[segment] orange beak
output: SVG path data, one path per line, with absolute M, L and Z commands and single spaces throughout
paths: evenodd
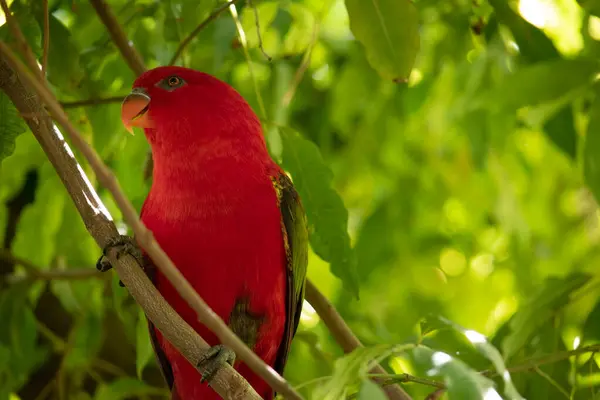
M 121 113 L 122 121 L 126 129 L 133 135 L 133 126 L 136 126 L 144 128 L 151 128 L 152 124 L 147 114 L 148 109 L 151 99 L 147 93 L 143 88 L 134 88 L 130 94 L 125 97 L 122 104 Z

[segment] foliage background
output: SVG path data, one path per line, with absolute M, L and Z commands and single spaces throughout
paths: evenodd
M 291 173 L 307 206 L 312 228 L 309 277 L 329 297 L 365 345 L 374 346 L 345 357 L 313 310 L 306 304 L 285 376 L 309 398 L 341 398 L 360 389 L 359 399 L 376 399 L 382 394 L 366 381 L 365 362 L 380 356 L 391 374 L 406 373 L 447 383 L 450 398 L 520 398 L 516 392 L 529 399 L 594 399 L 600 376 L 596 344 L 600 338 L 598 197 L 600 193 L 600 102 L 597 98 L 600 48 L 600 2 L 595 0 L 447 1 L 360 1 L 325 0 L 271 1 L 254 1 L 267 59 L 259 49 L 254 9 L 240 2 L 238 8 L 248 43 L 249 62 L 230 13 L 225 13 L 202 31 L 184 51 L 181 63 L 225 79 L 245 97 L 262 118 L 271 152 Z M 152 356 L 142 315 L 114 274 L 84 279 L 58 279 L 67 270 L 92 269 L 100 251 L 87 232 L 58 177 L 5 95 L 0 94 L 0 240 L 0 399 L 78 399 L 167 398 Z M 139 210 L 151 183 L 143 179 L 148 149 L 143 135 L 128 136 L 121 125 L 119 101 L 76 106 L 70 102 L 125 96 L 134 78 L 90 4 L 84 0 L 51 0 L 48 78 L 73 121 L 117 175 L 126 193 Z M 180 42 L 220 3 L 214 0 L 107 0 L 149 68 L 168 63 Z M 9 3 L 37 56 L 42 54 L 42 1 L 15 0 Z M 511 371 L 514 384 L 494 378 L 496 391 L 476 371 L 505 368 L 479 335 L 433 317 L 438 315 L 489 337 Z M 418 400 L 436 388 L 408 382 L 404 388 Z M 109 196 L 100 189 L 101 197 L 118 223 L 122 217 Z M 11 40 L 0 13 L 0 39 Z M 423 344 L 418 349 L 390 348 L 390 344 Z M 385 13 L 373 14 L 373 5 L 380 5 Z M 418 53 L 412 31 L 420 35 Z

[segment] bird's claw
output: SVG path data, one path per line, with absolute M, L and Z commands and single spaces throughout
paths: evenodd
M 101 272 L 105 272 L 113 268 L 107 257 L 109 251 L 114 248 L 116 249 L 115 257 L 118 259 L 124 255 L 128 254 L 134 257 L 143 268 L 144 264 L 144 259 L 141 251 L 134 239 L 126 235 L 119 235 L 109 241 L 103 249 L 103 255 L 98 260 L 95 267 Z M 124 287 L 123 281 L 119 281 L 119 286 Z
M 219 369 L 223 367 L 225 363 L 227 363 L 233 366 L 236 356 L 234 352 L 226 346 L 220 344 L 211 347 L 204 352 L 198 361 L 196 367 L 202 373 L 201 382 L 210 382 Z

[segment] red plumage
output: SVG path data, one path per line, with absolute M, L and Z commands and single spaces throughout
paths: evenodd
M 216 313 L 227 322 L 236 302 L 241 298 L 247 298 L 250 312 L 264 317 L 264 322 L 260 328 L 254 350 L 267 364 L 274 366 L 284 336 L 286 324 L 286 254 L 278 198 L 272 180 L 283 173 L 267 153 L 259 120 L 242 97 L 228 85 L 206 74 L 178 67 L 162 67 L 147 72 L 136 80 L 133 88 L 144 88 L 151 99 L 144 125 L 146 135 L 151 145 L 154 163 L 152 187 L 142 209 L 141 219 L 192 286 Z M 181 399 L 217 399 L 221 398 L 205 383 L 200 383 L 200 373 L 157 332 L 158 343 L 169 362 L 174 379 L 174 389 Z M 215 335 L 197 321 L 196 314 L 179 295 L 163 275 L 157 272 L 155 283 L 159 291 L 174 308 L 210 345 L 220 344 Z M 264 399 L 272 398 L 272 389 L 238 360 L 235 366 Z M 164 85 L 165 78 L 175 75 L 183 80 L 181 86 L 172 91 Z

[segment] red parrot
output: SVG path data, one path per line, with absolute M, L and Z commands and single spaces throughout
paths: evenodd
M 243 97 L 227 84 L 208 74 L 181 67 L 158 67 L 143 74 L 134 82 L 132 92 L 122 102 L 122 121 L 129 131 L 132 126 L 142 127 L 150 144 L 154 163 L 152 186 L 141 210 L 141 219 L 173 262 L 203 299 L 256 354 L 281 374 L 297 327 L 303 301 L 307 262 L 308 237 L 305 213 L 292 182 L 268 154 L 259 120 Z M 217 337 L 199 322 L 195 313 L 160 272 L 153 269 L 148 258 L 144 257 L 147 271 L 160 292 L 176 311 L 211 345 L 198 368 L 191 364 L 149 323 L 155 353 L 174 399 L 220 399 L 206 383 L 224 362 L 234 363 L 235 353 L 221 345 Z M 234 366 L 264 399 L 273 399 L 273 393 L 269 386 L 243 363 L 237 361 Z M 107 247 L 134 243 L 124 235 Z M 100 260 L 98 269 L 107 270 L 106 259 Z

